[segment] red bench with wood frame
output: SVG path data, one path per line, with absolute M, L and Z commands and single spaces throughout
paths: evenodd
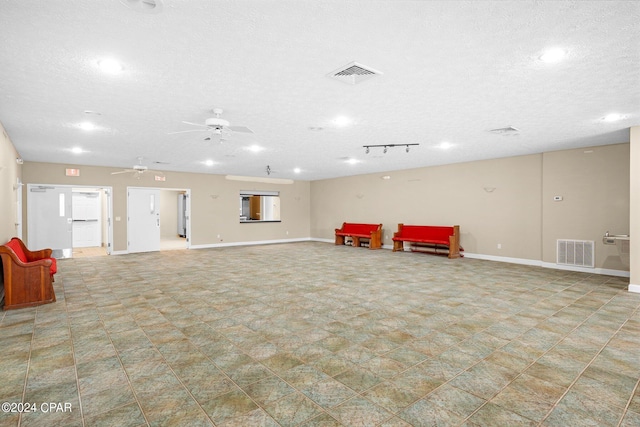
M 56 301 L 55 293 L 52 284 L 54 275 L 57 270 L 56 259 L 51 257 L 52 249 L 44 249 L 30 252 L 19 238 L 15 237 L 0 247 L 0 257 L 2 261 L 4 293 L 4 310 L 40 305 Z
M 381 242 L 381 236 L 382 224 L 374 224 L 350 223 L 344 222 L 341 229 L 335 229 L 335 245 L 345 245 L 345 237 L 351 237 L 353 240 L 353 246 L 360 247 L 360 239 L 369 239 L 369 249 L 379 249 L 382 247 Z
M 393 251 L 400 251 L 404 250 L 404 242 L 411 242 L 411 251 L 440 254 L 447 253 L 449 258 L 458 258 L 463 256 L 460 252 L 464 250 L 460 245 L 459 226 L 431 226 L 398 224 L 398 231 L 394 233 L 393 242 Z

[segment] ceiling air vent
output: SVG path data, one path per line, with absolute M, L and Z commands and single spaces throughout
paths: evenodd
M 516 135 L 519 134 L 520 130 L 512 126 L 508 126 L 508 127 L 493 129 L 489 130 L 490 133 L 506 136 Z
M 373 69 L 367 66 L 365 66 L 356 62 L 352 62 L 326 75 L 329 77 L 348 84 L 353 85 L 360 83 L 372 77 L 384 74 L 381 72 Z

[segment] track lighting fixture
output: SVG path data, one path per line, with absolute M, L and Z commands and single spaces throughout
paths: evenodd
M 385 154 L 387 153 L 389 148 L 397 147 L 402 146 L 406 147 L 405 150 L 408 154 L 411 146 L 417 146 L 421 144 L 417 143 L 411 143 L 409 144 L 395 144 L 373 145 L 364 145 L 363 148 L 365 148 L 365 153 L 369 155 L 371 147 L 372 148 L 376 148 L 380 147 L 383 148 L 383 153 Z

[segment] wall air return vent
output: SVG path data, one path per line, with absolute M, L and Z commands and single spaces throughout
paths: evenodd
M 365 66 L 356 62 L 352 62 L 328 74 L 327 77 L 352 85 L 362 82 L 370 78 L 383 74 L 382 72 L 372 69 L 371 67 Z
M 557 242 L 557 264 L 562 265 L 585 267 L 593 268 L 595 255 L 594 246 L 594 241 L 558 239 Z

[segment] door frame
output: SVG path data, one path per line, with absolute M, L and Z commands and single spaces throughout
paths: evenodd
M 113 250 L 113 190 L 112 186 L 96 185 L 70 185 L 48 184 L 26 184 L 27 196 L 29 193 L 31 188 L 40 187 L 65 188 L 65 189 L 70 188 L 73 193 L 73 189 L 92 189 L 104 191 L 106 197 L 107 209 L 106 208 L 107 215 L 106 222 L 103 217 L 103 224 L 106 223 L 107 227 L 107 236 L 106 249 L 107 255 L 111 255 Z M 28 196 L 27 198 L 27 236 L 29 236 L 30 212 L 28 204 Z
M 126 186 L 126 194 L 128 195 L 130 189 L 156 190 L 165 191 L 184 192 L 186 195 L 186 213 L 185 217 L 186 223 L 186 249 L 190 249 L 191 247 L 191 189 L 187 188 L 177 188 L 155 187 L 131 186 Z M 130 212 L 129 207 L 129 198 L 127 195 L 127 242 L 130 240 L 129 219 Z M 160 221 L 162 221 L 162 212 L 160 212 Z M 127 253 L 129 253 L 128 249 L 129 245 L 127 244 Z

